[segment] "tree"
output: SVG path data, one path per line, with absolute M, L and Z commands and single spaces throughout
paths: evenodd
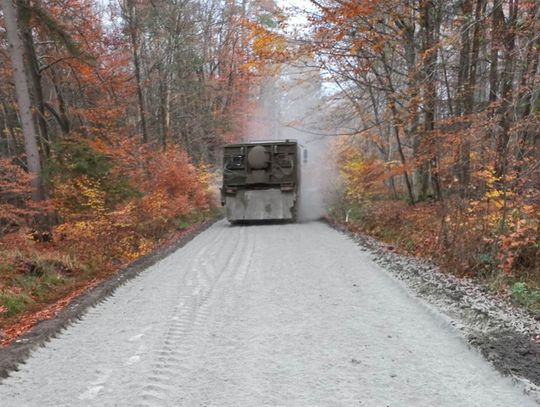
M 127 24 L 127 29 L 131 44 L 131 49 L 133 57 L 133 61 L 137 90 L 139 112 L 139 116 L 142 134 L 142 139 L 144 143 L 148 142 L 148 133 L 146 121 L 146 112 L 142 84 L 140 53 L 140 48 L 141 40 L 139 32 L 140 32 L 140 21 L 136 4 L 133 0 L 125 0 L 123 7 L 123 14 Z
M 11 60 L 19 111 L 24 137 L 27 166 L 29 173 L 33 176 L 32 185 L 32 196 L 35 201 L 39 201 L 44 198 L 43 191 L 41 162 L 38 144 L 38 138 L 32 114 L 32 109 L 28 81 L 25 70 L 24 53 L 24 46 L 20 36 L 17 19 L 17 9 L 12 0 L 2 0 L 2 5 L 9 44 L 9 52 Z

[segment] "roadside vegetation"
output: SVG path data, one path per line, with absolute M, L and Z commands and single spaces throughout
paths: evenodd
M 218 1 L 159 2 L 123 1 L 102 2 L 86 0 L 56 1 L 3 0 L 0 4 L 0 74 L 5 80 L 0 85 L 0 344 L 6 331 L 22 332 L 37 320 L 49 317 L 73 297 L 117 270 L 216 215 L 216 163 L 222 143 L 238 136 L 239 118 L 250 91 L 248 84 L 258 85 L 248 77 L 258 69 L 249 63 L 256 24 L 247 24 L 260 9 Z
M 540 309 L 540 203 L 540 2 L 531 0 L 398 1 L 384 0 L 361 2 L 325 0 L 314 4 L 309 17 L 311 32 L 306 41 L 315 61 L 337 88 L 326 103 L 333 109 L 334 155 L 342 181 L 332 213 L 336 219 L 412 254 L 430 257 L 449 272 L 475 277 L 538 313 Z
M 443 200 L 430 197 L 411 204 L 405 197 L 405 190 L 391 186 L 391 176 L 384 162 L 375 156 L 367 158 L 361 146 L 351 146 L 348 142 L 347 147 L 337 146 L 339 167 L 342 183 L 339 194 L 334 197 L 329 214 L 330 218 L 352 231 L 370 235 L 388 244 L 390 249 L 409 254 L 429 258 L 448 272 L 477 279 L 497 293 L 507 296 L 515 302 L 540 316 L 540 271 L 539 206 L 534 203 L 539 191 L 526 190 L 519 193 L 509 192 L 505 195 L 495 181 L 479 177 L 474 180 L 477 190 L 465 200 L 458 195 L 448 194 Z
M 118 173 L 120 149 L 116 149 L 116 162 L 83 141 L 70 141 L 63 145 L 62 162 L 51 158 L 49 174 L 49 197 L 46 202 L 50 207 L 46 215 L 55 219 L 38 220 L 49 225 L 41 230 L 35 220 L 27 221 L 43 214 L 40 209 L 34 209 L 34 204 L 25 192 L 28 188 L 18 179 L 4 177 L 3 184 L 17 202 L 10 212 L 4 212 L 2 219 L 6 225 L 0 244 L 0 328 L 5 328 L 13 323 L 19 315 L 40 309 L 71 293 L 75 289 L 97 282 L 121 267 L 163 245 L 182 232 L 215 215 L 214 198 L 210 183 L 210 174 L 204 167 L 192 165 L 184 151 L 172 147 L 165 152 L 146 152 L 144 166 L 136 165 L 127 176 Z M 4 163 L 3 169 L 16 168 L 13 164 Z M 148 170 L 152 177 L 145 175 Z
M 0 75 L 8 80 L 0 82 L 0 330 L 90 285 L 214 214 L 215 179 L 222 145 L 229 141 L 289 134 L 283 128 L 309 134 L 311 151 L 323 139 L 321 151 L 332 151 L 332 156 L 310 155 L 320 161 L 321 177 L 331 185 L 331 218 L 376 237 L 407 253 L 430 257 L 450 273 L 477 278 L 536 313 L 540 312 L 540 2 L 532 0 L 439 0 L 309 1 L 310 7 L 280 9 L 275 1 L 176 1 L 0 0 Z M 315 106 L 305 119 L 281 124 L 280 119 L 307 102 L 300 91 L 288 89 L 294 83 L 309 87 Z M 330 169 L 335 164 L 339 177 Z

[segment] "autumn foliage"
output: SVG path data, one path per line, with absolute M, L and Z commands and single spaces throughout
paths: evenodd
M 53 154 L 49 168 L 50 196 L 47 204 L 56 222 L 45 232 L 36 230 L 36 214 L 43 214 L 44 203 L 37 210 L 30 200 L 25 176 L 20 174 L 18 166 L 4 164 L 2 196 L 4 233 L 0 245 L 1 261 L 0 294 L 4 314 L 9 317 L 25 310 L 38 309 L 40 303 L 49 302 L 75 288 L 85 284 L 88 279 L 102 278 L 122 266 L 148 253 L 176 233 L 203 219 L 212 209 L 211 175 L 203 166 L 194 166 L 182 148 L 171 147 L 165 152 L 145 148 L 137 143 L 104 147 L 100 142 L 101 152 L 82 139 L 64 140 Z M 115 151 L 114 161 L 106 150 Z M 141 154 L 142 159 L 134 159 L 134 154 Z
M 539 146 L 540 110 L 540 2 L 531 0 L 395 1 L 311 0 L 312 7 L 292 12 L 305 15 L 306 27 L 296 32 L 289 29 L 285 13 L 272 0 L 155 2 L 136 0 L 101 2 L 90 0 L 17 0 L 17 21 L 25 67 L 22 71 L 30 96 L 40 165 L 34 178 L 26 145 L 30 133 L 23 131 L 14 80 L 4 80 L 0 85 L 0 325 L 52 302 L 96 281 L 157 247 L 176 233 L 207 218 L 213 209 L 213 183 L 222 144 L 245 136 L 269 138 L 278 134 L 281 113 L 278 75 L 288 75 L 282 64 L 304 69 L 317 97 L 317 125 L 312 136 L 334 136 L 328 162 L 338 164 L 332 214 L 340 221 L 374 235 L 410 253 L 431 257 L 449 271 L 484 279 L 523 293 L 540 293 L 540 150 Z M 0 31 L 0 74 L 5 79 L 15 75 L 5 30 Z M 0 26 L 7 27 L 2 12 Z
M 334 215 L 409 252 L 430 257 L 450 271 L 490 281 L 501 288 L 528 287 L 529 293 L 540 293 L 540 152 L 538 143 L 540 118 L 540 72 L 538 38 L 540 6 L 537 1 L 508 1 L 466 0 L 461 2 L 380 0 L 367 2 L 323 0 L 312 2 L 313 8 L 306 13 L 311 27 L 310 35 L 302 38 L 305 50 L 330 82 L 336 85 L 329 98 L 337 139 L 334 148 L 342 182 L 341 200 L 335 204 Z M 540 311 L 540 295 L 530 294 Z
M 14 82 L 8 79 L 0 85 L 0 284 L 0 343 L 5 328 L 24 316 L 24 329 L 36 322 L 28 313 L 47 307 L 42 314 L 49 316 L 60 308 L 53 304 L 60 299 L 63 306 L 77 293 L 214 215 L 214 169 L 212 162 L 226 132 L 234 130 L 229 117 L 232 107 L 241 104 L 241 87 L 235 82 L 241 77 L 240 64 L 233 60 L 234 30 L 242 24 L 239 18 L 220 19 L 223 14 L 234 15 L 227 4 L 207 11 L 191 4 L 175 9 L 159 10 L 152 5 L 137 1 L 105 5 L 94 1 L 82 0 L 36 2 L 23 0 L 16 2 L 19 11 L 17 24 L 23 44 L 23 55 L 29 67 L 25 79 L 30 92 L 41 162 L 41 199 L 35 200 L 33 177 L 28 172 L 23 131 L 20 124 Z M 204 40 L 179 46 L 170 42 L 169 25 L 161 25 L 165 17 L 186 17 L 174 36 L 179 41 L 199 29 L 189 16 L 206 11 L 219 14 L 208 16 L 212 28 Z M 0 69 L 5 79 L 14 75 L 7 51 L 0 54 Z M 0 49 L 7 50 L 5 31 L 0 30 Z M 218 43 L 218 37 L 226 30 L 230 31 L 228 39 Z M 139 68 L 140 82 L 134 76 L 135 58 Z M 147 40 L 143 53 L 139 45 Z
M 488 281 L 494 288 L 506 290 L 536 312 L 540 311 L 538 286 L 540 282 L 540 193 L 539 189 L 524 186 L 507 189 L 494 174 L 493 168 L 475 173 L 472 181 L 478 190 L 465 199 L 456 194 L 446 196 L 444 201 L 431 199 L 412 205 L 399 197 L 403 192 L 403 188 L 394 177 L 399 174 L 392 169 L 398 164 L 386 163 L 376 156 L 368 155 L 360 145 L 348 142 L 335 145 L 342 182 L 342 197 L 334 203 L 332 213 L 335 218 L 345 222 L 348 227 L 374 236 L 407 253 L 430 258 L 450 272 Z
M 4 158 L 0 160 L 0 237 L 11 231 L 16 230 L 20 224 L 24 224 L 27 220 L 36 215 L 37 211 L 32 208 L 32 204 L 30 199 L 31 189 L 31 177 L 21 167 L 9 159 Z

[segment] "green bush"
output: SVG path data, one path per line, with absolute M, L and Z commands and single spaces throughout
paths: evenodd
M 27 294 L 21 293 L 18 294 L 10 292 L 0 293 L 0 307 L 6 308 L 2 314 L 3 316 L 10 317 L 15 315 L 23 311 L 30 305 L 34 302 Z
M 540 314 L 540 289 L 533 289 L 528 286 L 525 282 L 516 282 L 511 285 L 511 295 L 514 300 L 520 304 L 526 307 L 535 313 Z
M 116 205 L 132 197 L 141 196 L 141 193 L 132 185 L 127 177 L 114 171 L 112 160 L 104 154 L 94 149 L 88 144 L 82 140 L 68 139 L 58 143 L 53 146 L 54 155 L 48 166 L 47 171 L 48 176 L 54 183 L 63 183 L 81 177 L 85 177 L 99 182 L 100 188 L 105 194 L 105 203 L 108 208 L 112 208 Z

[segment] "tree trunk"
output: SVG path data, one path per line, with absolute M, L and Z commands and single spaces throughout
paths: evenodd
M 68 116 L 66 104 L 57 76 L 55 68 L 51 67 L 49 71 L 50 73 L 51 79 L 55 92 L 58 105 L 59 112 L 53 111 L 49 109 L 56 119 L 61 129 L 64 136 L 68 135 L 71 129 L 71 124 Z
M 466 90 L 466 82 L 469 75 L 470 41 L 469 28 L 470 22 L 466 17 L 470 16 L 472 12 L 472 0 L 464 0 L 461 5 L 461 10 L 463 21 L 460 27 L 461 35 L 461 46 L 459 56 L 459 62 L 457 84 L 457 88 L 458 94 L 456 100 L 456 114 L 459 115 L 463 114 L 464 110 L 464 101 Z
M 138 31 L 135 6 L 132 0 L 127 0 L 127 13 L 128 27 L 132 48 L 132 52 L 135 74 L 138 98 L 140 122 L 141 124 L 142 138 L 144 143 L 148 142 L 148 137 L 146 121 L 146 114 L 144 102 L 144 98 L 142 88 L 142 84 L 140 64 L 139 45 L 139 39 L 137 35 L 137 29 Z
M 1 0 L 9 45 L 9 53 L 11 59 L 17 99 L 22 128 L 24 137 L 28 171 L 33 176 L 32 185 L 32 198 L 36 201 L 43 200 L 42 176 L 37 134 L 32 114 L 32 109 L 28 83 L 25 70 L 24 56 L 24 46 L 20 36 L 17 21 L 17 12 L 16 7 L 12 0 Z
M 500 107 L 498 110 L 498 121 L 499 127 L 496 144 L 496 151 L 497 153 L 495 165 L 495 175 L 501 180 L 501 184 L 505 184 L 503 178 L 506 174 L 508 159 L 508 145 L 510 134 L 510 129 L 512 120 L 511 113 L 511 105 L 513 90 L 513 81 L 515 74 L 515 58 L 514 51 L 516 43 L 516 27 L 518 19 L 518 0 L 512 0 L 509 5 L 509 15 L 504 38 L 504 46 L 505 50 L 504 61 L 504 68 L 501 77 Z
M 420 1 L 420 18 L 423 34 L 422 38 L 423 74 L 423 93 L 422 97 L 424 110 L 423 133 L 424 145 L 430 158 L 429 159 L 427 165 L 431 175 L 432 185 L 437 199 L 442 199 L 441 190 L 437 164 L 438 160 L 434 151 L 435 140 L 432 139 L 435 126 L 436 97 L 437 93 L 436 84 L 436 64 L 437 60 L 436 37 L 438 35 L 440 23 L 440 18 L 435 15 L 437 13 L 431 1 L 427 0 Z M 422 190 L 424 197 L 428 191 L 424 183 Z M 422 166 L 426 164 L 422 162 Z
M 498 96 L 498 68 L 499 50 L 501 43 L 501 38 L 502 26 L 504 22 L 504 14 L 502 8 L 502 2 L 494 1 L 493 9 L 491 14 L 492 18 L 491 31 L 491 53 L 490 57 L 491 61 L 490 68 L 490 86 L 489 101 L 492 102 L 496 101 Z
M 19 26 L 24 47 L 26 72 L 28 80 L 30 94 L 35 108 L 35 119 L 37 123 L 40 137 L 41 150 L 45 157 L 49 157 L 50 153 L 50 139 L 45 118 L 45 106 L 41 81 L 41 76 L 38 59 L 36 54 L 32 29 L 30 25 L 31 14 L 28 9 L 28 0 L 16 0 L 18 16 Z
M 538 76 L 538 70 L 540 62 L 540 38 L 537 34 L 540 30 L 540 4 L 537 4 L 536 9 L 531 10 L 531 28 L 528 38 L 530 38 L 525 59 L 525 64 L 521 72 L 520 91 L 517 101 L 518 107 L 517 112 L 518 120 L 527 122 L 531 114 L 538 95 L 538 86 L 536 83 Z M 528 150 L 533 146 L 529 146 L 529 138 L 538 138 L 538 130 L 534 131 L 525 126 L 525 128 L 519 131 L 518 143 L 516 155 L 516 183 L 521 173 L 523 164 L 528 154 Z
M 472 37 L 472 49 L 469 57 L 469 51 L 471 48 L 468 34 L 465 39 L 466 42 L 462 44 L 462 54 L 467 54 L 467 56 L 459 59 L 461 67 L 464 71 L 460 79 L 461 84 L 460 89 L 460 109 L 465 119 L 464 131 L 459 133 L 465 136 L 461 136 L 460 151 L 460 163 L 459 168 L 460 192 L 462 197 L 467 197 L 470 181 L 470 168 L 471 142 L 465 128 L 469 128 L 471 118 L 467 117 L 474 112 L 475 91 L 477 82 L 477 71 L 478 57 L 480 49 L 480 40 L 481 22 L 483 17 L 486 0 L 476 0 L 474 27 Z M 463 16 L 472 13 L 472 3 L 468 2 L 469 6 L 463 8 Z M 464 26 L 461 30 L 465 30 Z
M 406 165 L 407 164 L 400 136 L 400 126 L 403 125 L 396 107 L 395 91 L 391 75 L 390 65 L 382 52 L 381 57 L 383 63 L 384 73 L 384 81 L 378 73 L 374 72 L 377 80 L 382 88 L 386 88 L 386 95 L 388 106 L 392 116 L 391 127 L 396 141 L 397 149 L 403 168 L 403 174 L 407 190 L 409 201 L 412 206 L 416 202 Z
M 407 164 L 400 137 L 400 122 L 397 111 L 395 106 L 396 102 L 391 97 L 389 102 L 392 115 L 392 127 L 396 141 L 397 148 L 400 159 L 403 166 L 403 175 L 406 185 L 409 201 L 411 205 L 415 205 L 415 199 L 413 191 L 408 172 L 406 168 Z
M 169 76 L 166 71 L 161 73 L 160 88 L 160 104 L 159 111 L 160 109 L 161 135 L 161 143 L 164 150 L 167 148 L 167 144 L 170 137 L 170 91 Z
M 459 68 L 457 82 L 456 116 L 466 116 L 467 112 L 465 107 L 467 98 L 470 93 L 468 89 L 468 83 L 470 63 L 471 46 L 470 25 L 470 18 L 473 6 L 472 0 L 464 0 L 461 4 L 461 12 L 463 20 L 460 27 L 461 33 L 461 48 L 459 52 Z M 466 194 L 468 179 L 470 155 L 470 144 L 466 138 L 467 118 L 465 118 L 459 133 L 459 155 L 455 174 L 459 181 L 459 191 L 462 198 L 464 198 Z

